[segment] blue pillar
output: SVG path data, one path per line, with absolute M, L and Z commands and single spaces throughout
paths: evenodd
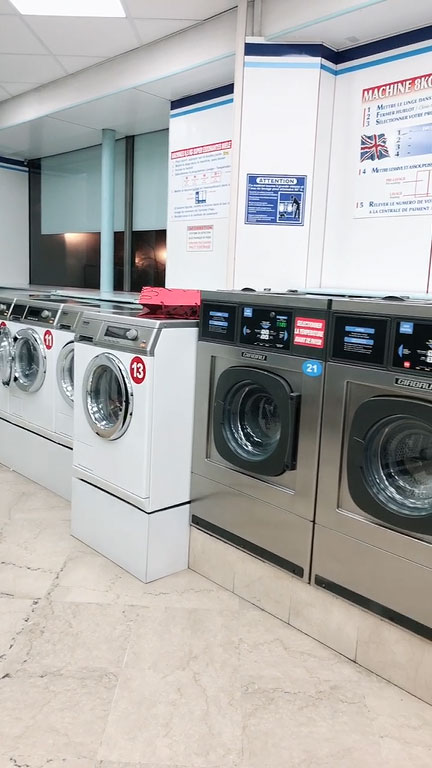
M 104 292 L 112 292 L 114 287 L 114 189 L 115 167 L 115 130 L 103 129 L 102 134 L 101 192 L 101 242 L 100 265 L 100 290 Z

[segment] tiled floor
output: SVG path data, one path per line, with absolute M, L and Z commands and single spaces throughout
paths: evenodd
M 360 768 L 372 766 L 429 768 L 432 764 L 432 708 L 350 662 L 311 639 L 190 571 L 147 585 L 143 584 L 68 536 L 68 503 L 15 474 L 0 468 L 0 768 L 117 768 L 121 766 L 155 768 Z

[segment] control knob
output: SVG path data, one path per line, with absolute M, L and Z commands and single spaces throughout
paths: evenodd
M 7 308 L 7 305 L 2 303 L 0 303 L 0 312 L 5 312 Z
M 51 318 L 51 313 L 49 310 L 45 309 L 41 311 L 41 318 L 45 320 Z
M 133 341 L 137 339 L 138 335 L 138 331 L 135 329 L 129 329 L 126 333 L 126 338 L 129 340 Z

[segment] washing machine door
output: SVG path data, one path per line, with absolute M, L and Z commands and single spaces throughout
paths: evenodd
M 349 490 L 353 500 L 360 509 L 372 517 L 408 532 L 432 534 L 432 403 L 396 397 L 375 397 L 363 402 L 354 414 L 349 437 L 347 455 L 347 477 Z
M 95 357 L 89 364 L 85 373 L 83 385 L 84 408 L 87 420 L 93 431 L 102 438 L 109 440 L 115 440 L 121 437 L 129 427 L 133 411 L 133 389 L 129 375 L 123 363 L 115 356 L 109 353 L 103 353 Z
M 74 395 L 74 342 L 72 341 L 65 344 L 59 355 L 57 363 L 57 381 L 60 392 L 64 400 L 69 406 L 73 407 Z
M 13 336 L 10 330 L 7 326 L 2 326 L 0 329 L 0 381 L 5 386 L 9 386 L 11 382 L 13 375 L 14 345 Z
M 40 390 L 45 380 L 47 364 L 45 350 L 42 340 L 37 332 L 32 329 L 23 329 L 16 332 L 14 347 L 14 380 L 17 388 L 24 392 L 30 393 L 34 393 Z
M 293 392 L 288 382 L 281 377 L 268 371 L 241 366 L 235 366 L 224 370 L 219 377 L 215 393 L 213 421 L 213 437 L 216 449 L 222 458 L 234 467 L 242 469 L 250 473 L 266 476 L 278 476 L 289 470 L 296 469 L 298 426 L 300 395 Z

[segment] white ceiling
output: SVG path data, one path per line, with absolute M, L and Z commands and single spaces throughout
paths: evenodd
M 298 3 L 297 0 L 281 0 L 286 10 L 287 24 L 282 28 L 276 18 L 270 14 L 266 18 L 264 3 L 263 33 L 268 39 L 282 41 L 322 42 L 338 50 L 432 24 L 432 0 L 368 0 L 358 0 L 353 4 L 349 2 L 338 3 L 340 7 L 340 16 L 337 11 L 326 14 L 324 5 L 331 5 L 321 0 L 309 0 Z
M 122 0 L 127 18 L 72 18 L 29 16 L 22 16 L 8 0 L 0 0 L 0 101 L 125 52 L 176 32 L 235 6 L 235 0 Z

